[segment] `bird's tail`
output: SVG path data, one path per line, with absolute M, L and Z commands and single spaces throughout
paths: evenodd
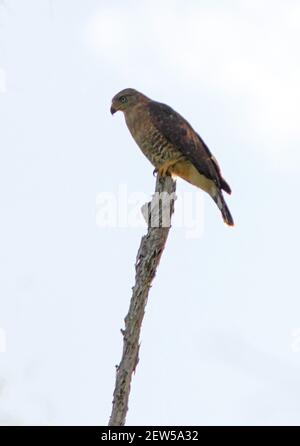
M 217 193 L 214 197 L 213 195 L 213 198 L 221 212 L 224 222 L 229 226 L 234 226 L 234 221 L 227 205 L 223 196 L 222 192 L 219 189 Z

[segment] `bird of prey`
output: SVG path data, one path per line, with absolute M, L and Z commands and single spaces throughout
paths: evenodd
M 132 88 L 127 88 L 116 94 L 112 99 L 111 112 L 113 114 L 118 111 L 123 111 L 128 129 L 139 147 L 155 168 L 154 172 L 161 176 L 169 175 L 178 176 L 208 193 L 216 203 L 221 212 L 224 221 L 228 226 L 233 226 L 234 222 L 223 196 L 222 190 L 230 194 L 230 187 L 223 177 L 218 163 L 204 142 L 188 122 L 182 116 L 167 105 L 152 100 L 143 94 Z

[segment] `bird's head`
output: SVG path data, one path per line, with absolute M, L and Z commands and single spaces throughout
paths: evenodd
M 110 111 L 113 114 L 118 111 L 122 111 L 125 112 L 133 107 L 139 103 L 144 99 L 149 99 L 141 93 L 136 90 L 131 88 L 128 88 L 121 91 L 114 96 L 112 100 L 112 103 Z

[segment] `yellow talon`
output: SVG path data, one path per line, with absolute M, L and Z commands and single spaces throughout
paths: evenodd
M 158 168 L 156 170 L 157 172 L 160 177 L 164 177 L 168 175 L 170 175 L 169 169 L 175 163 L 173 162 L 168 161 L 166 162 Z

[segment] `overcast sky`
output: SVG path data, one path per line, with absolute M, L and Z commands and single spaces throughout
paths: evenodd
M 140 361 L 133 382 L 127 423 L 133 425 L 300 424 L 300 294 L 299 290 L 300 90 L 300 3 L 296 0 L 201 0 L 195 1 L 5 0 L 0 4 L 0 209 L 0 424 L 106 424 L 110 413 L 116 366 L 120 359 L 122 344 L 120 332 L 129 303 L 134 277 L 135 256 L 145 228 L 137 216 L 126 223 L 102 227 L 98 204 L 104 196 L 119 200 L 121 192 L 126 194 L 126 211 L 138 214 L 136 202 L 149 199 L 154 189 L 153 169 L 133 141 L 120 114 L 109 115 L 111 97 L 125 87 L 134 87 L 152 98 L 171 105 L 191 122 L 214 153 L 234 194 L 226 199 L 236 222 L 235 229 L 225 227 L 213 200 L 182 181 L 178 181 L 177 195 L 188 197 L 199 214 L 200 232 L 190 234 L 189 219 L 173 227 L 148 302 L 141 338 Z M 178 215 L 186 214 L 178 201 Z

